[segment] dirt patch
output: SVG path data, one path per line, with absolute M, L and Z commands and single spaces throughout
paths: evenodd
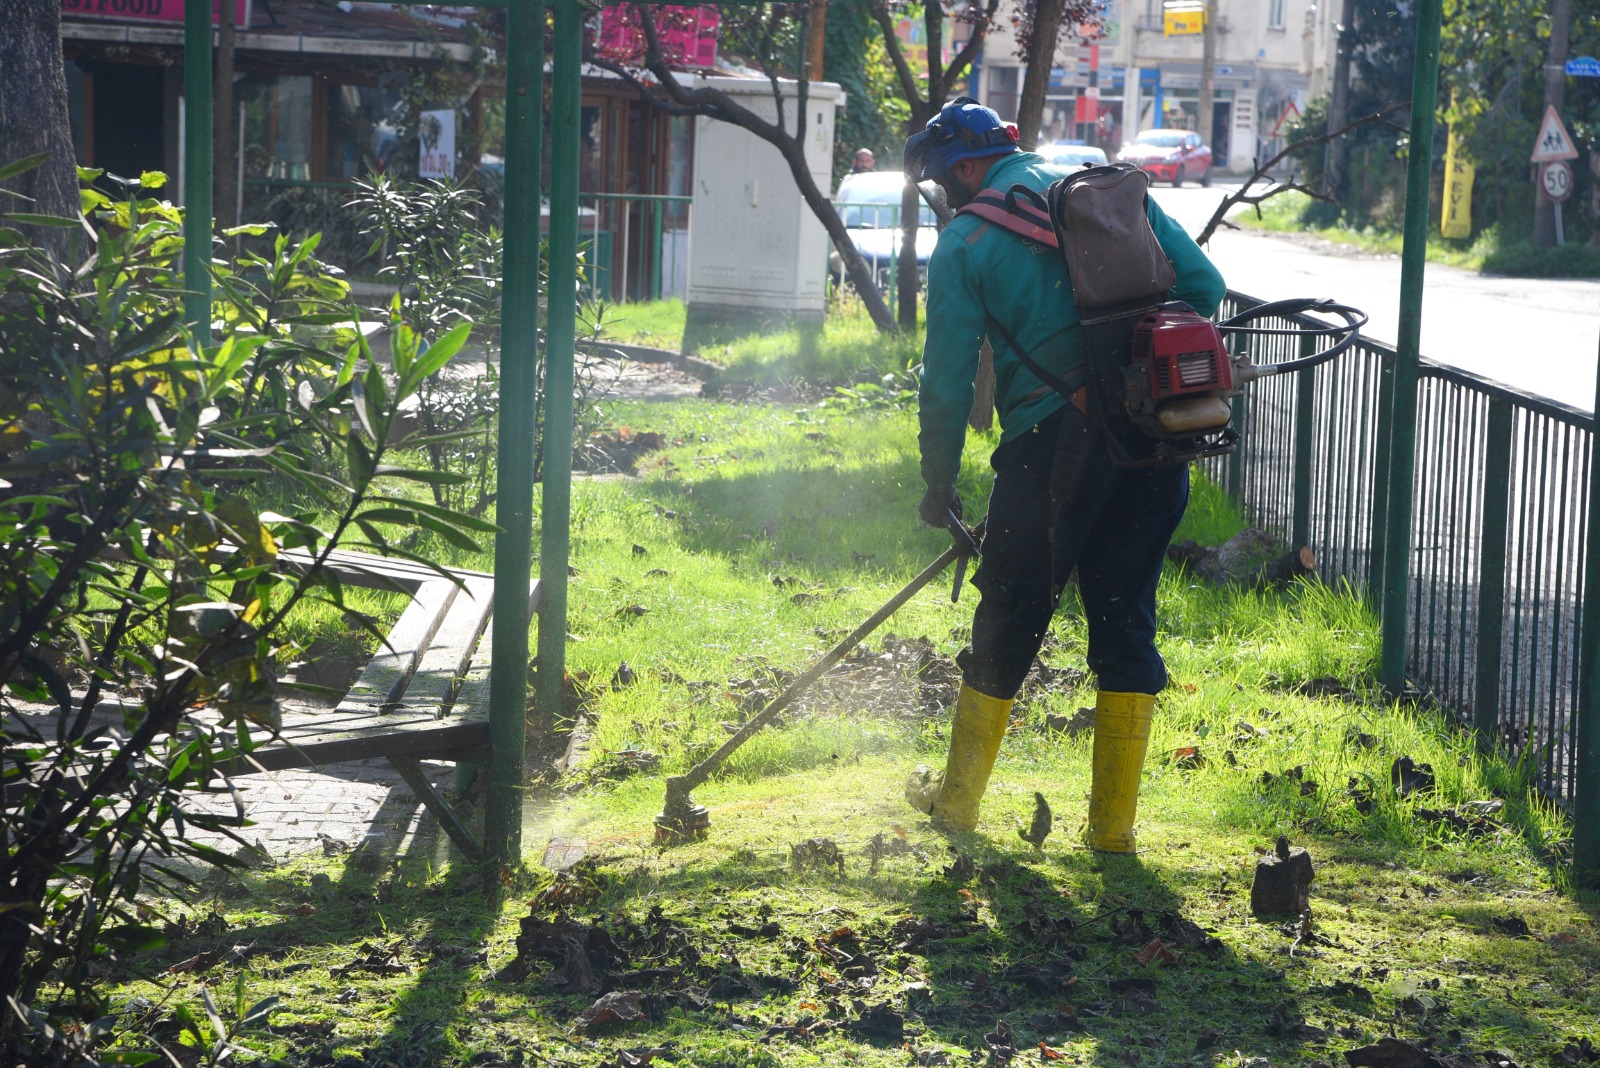
M 573 467 L 575 472 L 588 473 L 634 473 L 640 459 L 665 447 L 670 441 L 658 431 L 637 431 L 625 426 L 593 434 L 575 451 Z
M 860 646 L 794 702 L 799 715 L 862 714 L 916 720 L 944 716 L 954 704 L 963 676 L 955 658 L 939 652 L 928 638 L 888 635 L 877 649 Z M 1023 703 L 1047 694 L 1071 694 L 1085 683 L 1088 674 L 1076 668 L 1056 668 L 1036 659 L 1017 697 Z M 749 715 L 757 713 L 797 677 L 798 672 L 769 668 L 756 678 L 734 680 L 729 687 L 740 699 L 742 710 Z

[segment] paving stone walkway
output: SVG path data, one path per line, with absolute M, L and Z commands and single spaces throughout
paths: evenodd
M 256 824 L 242 835 L 278 860 L 312 851 L 342 852 L 364 844 L 386 856 L 406 854 L 418 848 L 432 854 L 446 849 L 447 840 L 408 786 L 385 760 L 333 764 L 317 769 L 282 771 L 236 778 L 248 818 Z M 607 396 L 655 400 L 678 399 L 699 394 L 700 381 L 668 365 L 631 362 L 621 367 L 613 367 Z M 421 766 L 436 788 L 449 789 L 454 783 L 454 764 L 424 761 Z M 475 807 L 461 815 L 475 833 L 481 831 L 481 812 Z

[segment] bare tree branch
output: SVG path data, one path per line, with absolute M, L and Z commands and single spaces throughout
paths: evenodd
M 927 101 L 918 90 L 916 77 L 904 55 L 895 32 L 894 20 L 885 4 L 880 2 L 869 5 L 870 14 L 881 30 L 891 64 L 894 68 L 902 93 L 910 105 L 913 119 L 927 107 Z M 933 61 L 930 57 L 930 66 Z
M 1270 182 L 1268 172 L 1286 158 L 1311 147 L 1329 142 L 1363 125 L 1380 124 L 1400 130 L 1400 126 L 1388 120 L 1386 116 L 1409 105 L 1409 101 L 1402 101 L 1354 120 L 1335 130 L 1303 138 L 1287 146 L 1264 162 L 1256 161 L 1253 173 L 1236 192 L 1224 197 L 1196 239 L 1198 245 L 1205 246 L 1219 228 L 1238 229 L 1236 225 L 1226 221 L 1227 212 L 1240 205 L 1255 207 L 1259 219 L 1261 203 L 1283 193 L 1297 191 L 1321 202 L 1337 204 L 1336 198 L 1321 190 L 1308 187 L 1294 181 L 1272 184 L 1263 192 L 1251 194 L 1251 190 L 1258 182 Z

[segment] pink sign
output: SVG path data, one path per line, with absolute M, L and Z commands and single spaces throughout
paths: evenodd
M 184 20 L 185 0 L 61 0 L 61 11 L 67 15 L 180 23 Z M 250 0 L 235 0 L 235 24 L 242 29 L 250 26 Z M 212 23 L 220 23 L 220 0 L 212 0 Z
M 652 8 L 662 49 L 669 64 L 681 68 L 709 68 L 715 65 L 720 14 L 716 6 L 681 7 L 677 5 Z M 633 65 L 642 63 L 646 48 L 646 39 L 635 9 L 630 4 L 603 8 L 598 46 L 602 55 L 619 63 Z

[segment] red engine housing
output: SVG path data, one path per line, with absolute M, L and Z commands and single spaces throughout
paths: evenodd
M 1149 399 L 1158 404 L 1164 400 L 1190 395 L 1232 390 L 1233 386 L 1232 363 L 1216 324 L 1190 310 L 1161 309 L 1143 318 L 1135 327 L 1131 357 L 1134 365 L 1148 381 Z

